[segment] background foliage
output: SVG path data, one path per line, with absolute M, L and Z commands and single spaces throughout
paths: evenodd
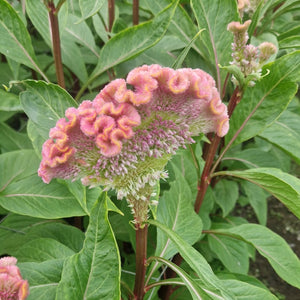
M 140 65 L 157 63 L 164 66 L 200 68 L 211 74 L 215 79 L 224 101 L 228 102 L 235 89 L 225 66 L 230 65 L 233 36 L 226 28 L 228 23 L 241 20 L 235 0 L 193 0 L 189 1 L 139 0 L 139 25 L 132 25 L 132 1 L 116 1 L 113 21 L 108 13 L 109 1 L 91 0 L 45 1 L 59 7 L 58 18 L 64 85 L 57 81 L 55 60 L 57 49 L 52 39 L 47 5 L 41 0 L 0 0 L 0 153 L 0 256 L 12 255 L 17 257 L 23 278 L 29 281 L 30 291 L 29 299 L 132 299 L 135 265 L 135 232 L 130 223 L 131 217 L 126 201 L 117 201 L 113 192 L 103 192 L 101 188 L 88 189 L 77 182 L 54 180 L 47 186 L 37 175 L 42 145 L 47 138 L 50 130 L 68 107 L 77 106 L 83 99 L 92 99 L 106 83 L 115 78 L 124 77 L 132 69 Z M 244 12 L 243 20 L 252 19 L 249 31 L 251 43 L 255 45 L 269 40 L 279 49 L 262 69 L 263 76 L 254 86 L 246 89 L 230 120 L 230 128 L 218 157 L 220 163 L 214 173 L 199 213 L 193 210 L 205 162 L 202 155 L 202 150 L 208 139 L 202 136 L 188 149 L 180 151 L 168 164 L 169 178 L 160 184 L 160 197 L 158 207 L 151 210 L 148 248 L 149 264 L 146 279 L 146 299 L 159 299 L 164 291 L 160 284 L 171 282 L 179 288 L 172 289 L 171 299 L 278 299 L 257 279 L 248 275 L 250 259 L 255 260 L 256 250 L 267 259 L 277 274 L 290 285 L 300 289 L 300 262 L 286 241 L 266 227 L 268 207 L 267 199 L 271 194 L 280 201 L 296 216 L 300 219 L 300 181 L 290 168 L 300 163 L 300 103 L 296 94 L 300 77 L 300 3 L 295 0 L 256 1 L 255 9 Z M 254 224 L 236 214 L 236 207 L 251 205 L 259 223 Z M 166 265 L 178 274 L 174 278 L 166 276 Z M 180 265 L 171 259 L 179 252 L 184 262 Z

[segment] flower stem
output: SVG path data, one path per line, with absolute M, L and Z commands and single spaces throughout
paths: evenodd
M 53 52 L 55 64 L 56 74 L 58 84 L 63 88 L 65 88 L 65 83 L 63 69 L 61 54 L 60 39 L 59 31 L 58 18 L 58 10 L 57 10 L 53 1 L 48 1 L 47 5 L 49 12 L 49 16 L 51 29 L 52 39 Z
M 139 0 L 133 0 L 133 25 L 138 25 L 139 23 Z
M 144 296 L 145 292 L 145 279 L 146 271 L 147 249 L 147 240 L 148 228 L 148 224 L 140 224 L 138 223 L 134 226 L 136 226 L 136 270 L 135 285 L 134 290 L 135 300 L 142 300 Z
M 109 22 L 108 31 L 111 32 L 115 16 L 115 5 L 114 0 L 109 0 L 108 3 L 108 8 Z

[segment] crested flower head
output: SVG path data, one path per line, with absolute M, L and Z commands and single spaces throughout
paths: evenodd
M 128 75 L 126 81 L 122 79 L 117 79 L 108 84 L 92 101 L 83 101 L 78 108 L 70 108 L 66 110 L 65 118 L 60 119 L 54 128 L 50 129 L 49 139 L 44 143 L 42 153 L 43 158 L 38 173 L 47 184 L 55 177 L 73 179 L 81 178 L 83 184 L 92 186 L 101 185 L 118 190 L 118 198 L 131 196 L 136 199 L 145 198 L 145 190 L 151 194 L 152 188 L 160 178 L 165 177 L 163 170 L 167 162 L 179 147 L 183 147 L 187 143 L 193 143 L 192 137 L 201 133 L 213 132 L 222 137 L 228 132 L 228 123 L 227 108 L 221 101 L 213 79 L 210 75 L 199 69 L 181 69 L 175 70 L 157 65 L 145 65 L 132 70 Z
M 16 265 L 17 259 L 13 257 L 4 257 L 0 259 L 0 300 L 25 300 L 29 293 L 28 282 L 22 279 L 19 269 Z

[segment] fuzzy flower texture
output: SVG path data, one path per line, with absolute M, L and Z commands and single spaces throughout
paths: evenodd
M 38 172 L 45 183 L 49 183 L 52 178 L 76 179 L 81 178 L 83 184 L 93 186 L 102 185 L 117 190 L 119 200 L 124 197 L 145 200 L 151 194 L 152 190 L 158 179 L 165 177 L 164 168 L 167 162 L 179 147 L 184 147 L 186 143 L 194 143 L 192 137 L 203 133 L 214 132 L 221 137 L 227 133 L 229 125 L 226 105 L 222 103 L 213 78 L 205 72 L 199 69 L 190 69 L 186 68 L 175 70 L 157 65 L 144 65 L 133 70 L 128 74 L 127 79 L 117 79 L 108 84 L 92 101 L 83 101 L 78 108 L 68 108 L 65 113 L 66 118 L 59 119 L 56 126 L 50 130 L 50 139 L 44 143 L 42 153 L 42 161 Z
M 29 293 L 28 282 L 22 279 L 19 269 L 16 265 L 17 259 L 13 257 L 4 257 L 0 259 L 0 300 L 25 300 Z

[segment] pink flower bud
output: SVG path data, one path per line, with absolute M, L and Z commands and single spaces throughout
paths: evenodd
M 25 300 L 29 293 L 29 289 L 28 282 L 22 279 L 19 269 L 16 265 L 17 259 L 13 257 L 4 257 L 0 259 L 0 300 Z

